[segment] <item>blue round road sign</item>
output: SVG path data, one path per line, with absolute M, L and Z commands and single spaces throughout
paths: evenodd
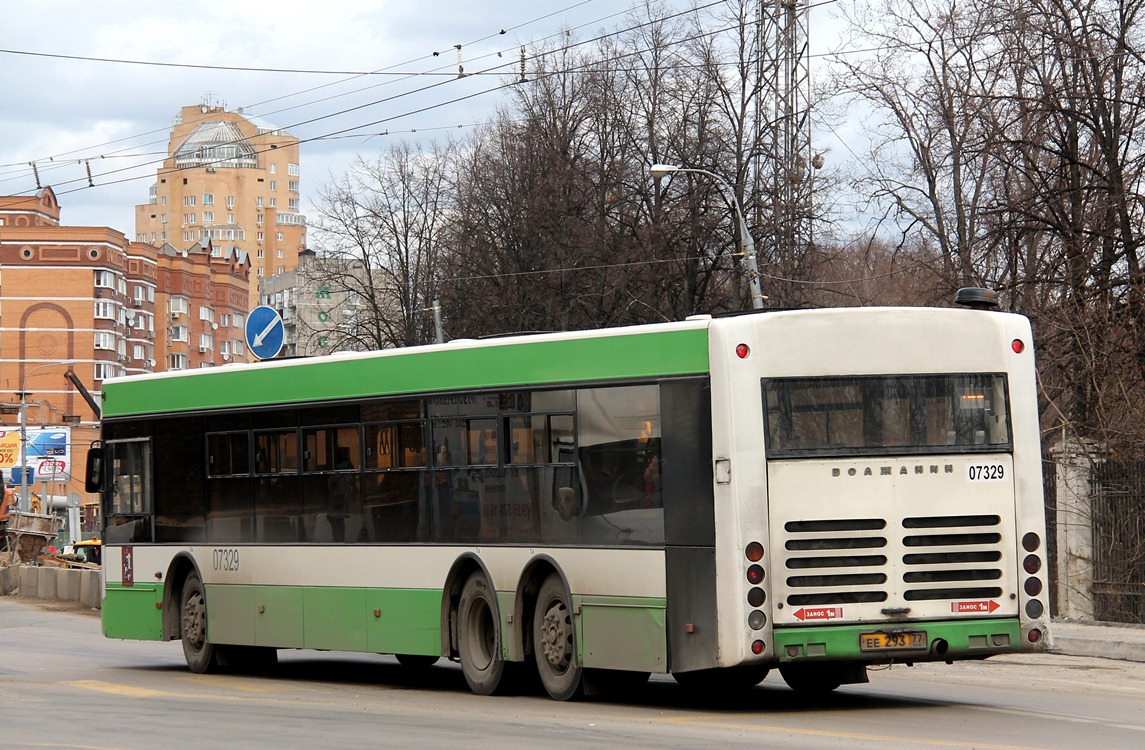
M 284 341 L 284 325 L 281 317 L 276 310 L 263 304 L 251 310 L 247 317 L 245 329 L 245 337 L 248 348 L 260 360 L 269 359 L 278 355 L 282 348 Z

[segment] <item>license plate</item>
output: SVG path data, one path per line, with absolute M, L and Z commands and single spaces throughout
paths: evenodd
M 925 631 L 901 631 L 899 632 L 881 632 L 861 633 L 859 637 L 861 651 L 882 651 L 927 649 L 927 635 Z

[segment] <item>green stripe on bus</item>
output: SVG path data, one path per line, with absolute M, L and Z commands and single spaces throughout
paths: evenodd
M 893 625 L 894 631 L 924 631 L 927 635 L 928 652 L 915 651 L 890 652 L 898 660 L 924 661 L 930 658 L 929 649 L 939 639 L 946 641 L 948 648 L 944 655 L 934 655 L 936 659 L 955 659 L 1019 651 L 1022 645 L 1020 621 L 1015 618 L 970 620 L 914 622 Z M 866 652 L 860 649 L 860 634 L 892 630 L 886 623 L 875 623 L 864 625 L 852 625 L 776 628 L 773 635 L 775 656 L 783 663 L 822 660 L 877 661 L 889 652 Z
M 162 640 L 162 611 L 159 606 L 162 601 L 162 584 L 155 583 L 137 584 L 129 587 L 108 583 L 101 606 L 101 618 L 102 630 L 105 637 L 119 639 L 150 640 Z
M 434 655 L 440 653 L 440 614 L 442 591 L 429 589 L 380 589 L 353 587 L 314 587 L 211 584 L 207 586 L 208 635 L 215 642 L 259 645 L 280 648 L 303 648 L 340 651 Z
M 208 584 L 206 590 L 208 637 L 213 643 L 360 652 L 436 655 L 440 652 L 440 631 L 441 589 L 382 589 L 351 587 L 320 587 Z M 109 588 L 109 596 L 104 605 L 105 636 L 118 638 L 159 639 L 161 623 L 153 602 L 162 596 L 158 591 L 148 600 L 152 610 L 141 609 L 139 603 L 144 597 L 123 595 L 139 588 Z M 128 635 L 133 625 L 146 627 L 142 635 Z M 150 612 L 152 621 L 145 624 L 140 612 Z M 108 623 L 115 623 L 115 633 L 108 633 Z
M 103 384 L 103 417 L 108 418 L 256 405 L 362 398 L 382 394 L 408 394 L 442 391 L 534 386 L 613 379 L 632 379 L 700 374 L 708 371 L 708 340 L 706 328 L 681 329 L 575 339 L 541 339 L 530 342 L 468 348 L 420 350 L 362 358 L 301 360 L 235 369 L 220 367 L 190 375 L 132 379 Z

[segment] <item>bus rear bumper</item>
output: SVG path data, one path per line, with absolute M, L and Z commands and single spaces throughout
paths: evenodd
M 1024 648 L 1023 633 L 1018 618 L 888 623 L 776 628 L 773 633 L 774 649 L 773 656 L 780 664 L 813 661 L 859 661 L 871 664 L 978 659 L 1001 654 L 1041 649 Z

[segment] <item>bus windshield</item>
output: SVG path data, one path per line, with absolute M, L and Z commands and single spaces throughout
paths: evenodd
M 863 376 L 765 379 L 763 383 L 768 455 L 774 457 L 842 456 L 853 455 L 899 455 L 1011 451 L 1011 439 L 1005 374 L 942 374 L 911 376 Z

